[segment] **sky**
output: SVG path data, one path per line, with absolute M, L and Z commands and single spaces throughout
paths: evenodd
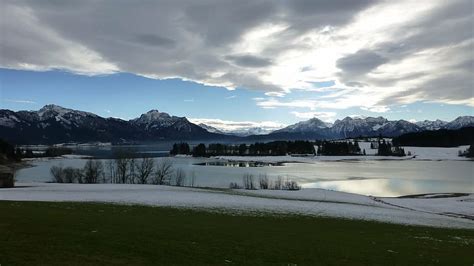
M 451 121 L 459 115 L 474 115 L 474 1 L 466 0 L 435 1 L 317 0 L 283 0 L 277 1 L 255 0 L 152 1 L 98 0 L 68 1 L 0 0 L 0 108 L 15 110 L 36 110 L 49 103 L 95 113 L 102 116 L 132 119 L 152 109 L 187 117 L 195 123 L 201 122 L 223 129 L 234 129 L 258 126 L 273 129 L 314 117 L 329 122 L 349 116 L 383 116 L 389 119 L 403 119 L 413 121 L 441 119 Z

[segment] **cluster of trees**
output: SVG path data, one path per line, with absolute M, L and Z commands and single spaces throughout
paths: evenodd
M 240 189 L 253 190 L 260 189 L 267 190 L 265 189 L 278 190 L 300 190 L 301 186 L 295 181 L 291 180 L 287 177 L 285 181 L 280 175 L 274 181 L 270 180 L 266 174 L 260 174 L 258 180 L 258 184 L 255 180 L 254 175 L 248 173 L 243 175 L 242 185 L 235 182 L 231 182 L 229 186 L 232 189 Z
M 257 142 L 249 145 L 245 144 L 236 145 L 216 143 L 207 145 L 207 146 L 203 143 L 196 146 L 191 150 L 187 143 L 180 143 L 174 144 L 170 154 L 174 155 L 179 154 L 191 154 L 195 157 L 203 157 L 227 155 L 252 156 L 275 156 L 291 154 L 314 154 L 314 143 L 307 141 L 272 141 L 274 142 L 262 143 Z
M 388 142 L 387 142 L 384 140 L 378 142 L 378 150 L 377 155 L 382 156 L 399 156 L 401 157 L 406 156 L 404 149 L 398 146 L 393 145 Z
M 168 159 L 161 160 L 157 164 L 152 158 L 144 156 L 138 157 L 131 152 L 123 151 L 119 151 L 115 154 L 114 159 L 108 160 L 105 164 L 101 161 L 96 159 L 89 159 L 83 168 L 78 168 L 57 166 L 53 166 L 50 170 L 54 182 L 63 183 L 109 183 L 132 184 L 155 184 L 160 185 L 195 186 L 196 176 L 194 172 L 191 173 L 189 181 L 185 171 L 179 168 L 174 170 L 173 163 Z
M 170 152 L 171 155 L 176 155 L 181 154 L 188 155 L 192 152 L 188 143 L 181 142 L 183 143 L 177 143 L 173 144 L 172 150 Z
M 349 141 L 324 141 L 319 143 L 318 144 L 318 155 L 336 156 L 355 155 L 360 155 L 364 154 L 365 156 L 365 149 L 362 153 L 358 141 L 351 142 Z

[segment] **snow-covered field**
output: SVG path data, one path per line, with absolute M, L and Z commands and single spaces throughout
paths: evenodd
M 422 225 L 440 227 L 465 228 L 474 229 L 474 194 L 458 197 L 436 198 L 393 198 L 371 197 L 354 194 L 316 189 L 304 189 L 300 191 L 282 191 L 260 190 L 255 191 L 206 189 L 148 185 L 92 184 L 63 184 L 41 183 L 16 183 L 17 188 L 5 189 L 0 189 L 0 200 L 37 201 L 66 201 L 89 202 L 102 202 L 126 204 L 139 204 L 155 206 L 165 206 L 187 208 L 196 208 L 234 213 L 247 212 L 257 214 L 267 213 L 286 214 L 296 214 L 369 220 L 401 224 Z

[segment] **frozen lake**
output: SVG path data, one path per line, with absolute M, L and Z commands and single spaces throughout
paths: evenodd
M 405 150 L 409 150 L 417 156 L 417 160 L 409 159 L 382 158 L 373 156 L 359 157 L 312 157 L 308 158 L 286 157 L 241 157 L 232 159 L 260 160 L 268 163 L 227 163 L 229 158 L 205 158 L 175 157 L 167 158 L 173 162 L 173 168 L 184 170 L 188 177 L 195 174 L 196 178 L 195 183 L 199 186 L 228 187 L 230 182 L 242 183 L 242 175 L 249 173 L 254 175 L 257 182 L 259 174 L 266 174 L 271 179 L 279 176 L 297 181 L 304 187 L 320 188 L 376 196 L 396 196 L 412 194 L 435 193 L 448 193 L 452 192 L 469 193 L 474 193 L 474 162 L 470 160 L 458 160 L 457 151 L 461 148 L 420 148 L 406 147 Z M 87 160 L 76 158 L 37 159 L 31 162 L 35 166 L 17 171 L 16 178 L 18 182 L 46 182 L 51 181 L 50 168 L 55 165 L 82 167 Z M 160 157 L 153 158 L 157 163 L 166 158 Z M 279 165 L 276 161 L 294 161 Z M 152 152 L 160 155 L 160 150 Z M 105 163 L 108 159 L 100 159 Z M 373 151 L 367 150 L 368 155 Z

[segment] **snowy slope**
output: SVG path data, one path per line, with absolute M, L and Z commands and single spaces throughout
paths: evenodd
M 449 129 L 458 129 L 464 127 L 470 126 L 474 126 L 474 117 L 472 116 L 461 116 L 450 122 L 446 124 L 444 128 Z
M 235 213 L 245 212 L 258 213 L 295 214 L 369 220 L 402 224 L 420 225 L 441 227 L 468 228 L 474 229 L 474 221 L 461 217 L 468 213 L 472 213 L 474 198 L 472 194 L 464 197 L 436 199 L 419 199 L 375 198 L 353 194 L 316 189 L 304 189 L 300 191 L 248 191 L 240 190 L 226 191 L 148 185 L 92 184 L 76 184 L 26 183 L 17 185 L 22 187 L 0 190 L 0 200 L 55 201 L 104 202 L 127 204 L 137 204 L 218 210 Z M 449 208 L 450 214 L 443 213 Z

